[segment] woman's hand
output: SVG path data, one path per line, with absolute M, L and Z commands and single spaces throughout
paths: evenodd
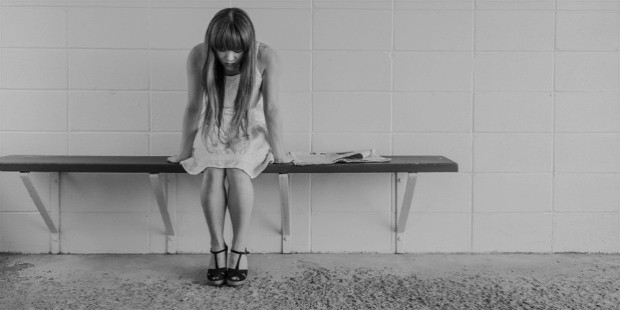
M 274 155 L 274 163 L 278 164 L 285 163 L 290 163 L 292 162 L 292 158 L 290 154 L 291 153 L 286 153 L 286 154 L 278 156 Z
M 191 156 L 191 154 L 178 154 L 180 155 L 175 155 L 167 158 L 167 161 L 173 163 L 178 163 L 184 160 L 185 160 Z

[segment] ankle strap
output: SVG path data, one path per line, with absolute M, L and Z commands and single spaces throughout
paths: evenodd
M 227 245 L 225 245 L 224 249 L 217 251 L 210 250 L 211 253 L 213 254 L 217 254 L 227 251 L 228 249 Z
M 236 270 L 239 270 L 239 267 L 242 255 L 245 255 L 249 254 L 249 253 L 246 248 L 245 252 L 240 252 L 233 249 L 231 249 L 231 253 L 239 254 L 236 265 Z
M 237 251 L 233 249 L 231 249 L 231 252 L 237 254 L 243 255 L 246 254 L 246 255 L 250 253 L 249 250 L 248 252 L 246 248 L 244 252 Z

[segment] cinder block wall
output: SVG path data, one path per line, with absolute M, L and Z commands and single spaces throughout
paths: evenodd
M 420 174 L 407 233 L 407 252 L 620 252 L 620 111 L 619 2 L 575 0 L 503 1 L 468 0 L 436 1 L 401 0 L 331 1 L 292 0 L 286 1 L 96 1 L 1 1 L 0 154 L 139 155 L 171 155 L 177 151 L 186 96 L 185 60 L 190 48 L 201 41 L 208 22 L 217 10 L 233 5 L 246 9 L 255 22 L 259 39 L 278 49 L 284 66 L 280 95 L 288 150 L 321 151 L 374 148 L 381 154 L 445 155 L 459 163 L 460 173 Z M 132 253 L 165 252 L 164 227 L 145 175 L 62 174 L 57 196 L 54 175 L 36 174 L 34 178 L 46 204 L 59 215 L 61 252 L 73 253 L 123 252 Z M 388 175 L 293 175 L 293 250 L 303 252 L 392 252 L 394 248 L 394 207 L 401 199 L 391 194 L 396 186 L 402 195 L 403 185 Z M 15 172 L 0 174 L 0 251 L 48 252 L 51 237 Z M 207 252 L 210 241 L 198 199 L 200 177 L 172 174 L 167 181 L 170 206 L 177 234 L 176 245 L 179 252 Z M 264 174 L 255 181 L 256 199 L 250 250 L 257 252 L 276 252 L 280 250 L 277 176 Z

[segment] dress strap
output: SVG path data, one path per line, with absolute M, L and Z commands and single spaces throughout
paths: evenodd
M 258 75 L 262 77 L 262 73 L 259 68 L 258 63 L 259 62 L 258 58 L 258 54 L 261 44 L 259 41 L 256 41 L 256 66 L 255 71 L 256 71 Z

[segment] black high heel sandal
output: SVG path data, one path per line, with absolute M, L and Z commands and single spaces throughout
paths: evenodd
M 219 267 L 217 258 L 217 254 L 224 252 L 225 254 L 225 261 L 227 261 L 227 252 L 228 248 L 225 244 L 225 248 L 219 251 L 215 251 L 211 250 L 210 251 L 214 256 L 215 265 L 215 269 L 208 269 L 207 274 L 207 279 L 209 284 L 212 285 L 217 286 L 221 285 L 225 282 L 226 278 L 226 274 L 227 268 L 226 266 L 222 267 Z
M 242 255 L 246 255 L 250 253 L 246 249 L 245 252 L 241 252 L 231 249 L 231 253 L 239 254 L 236 265 L 235 269 L 229 268 L 228 269 L 226 277 L 226 284 L 232 286 L 239 286 L 245 283 L 247 276 L 249 270 L 245 269 L 239 270 L 239 266 Z

